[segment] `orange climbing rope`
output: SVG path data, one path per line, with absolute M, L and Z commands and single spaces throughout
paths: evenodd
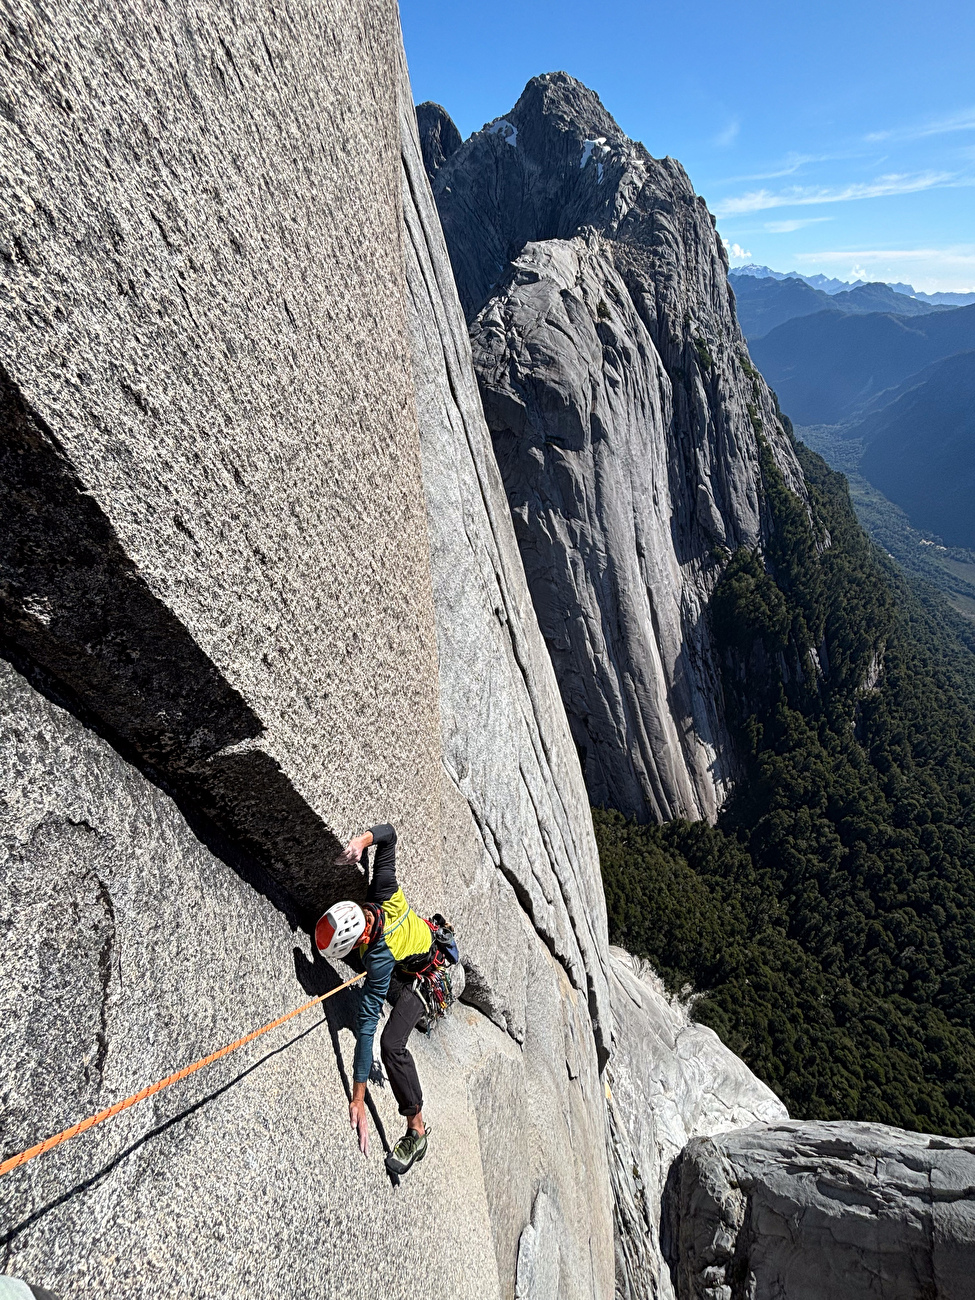
M 364 978 L 364 971 L 326 993 L 318 996 L 292 1011 L 270 1022 L 219 1050 L 149 1086 L 34 1146 L 4 1161 L 0 1166 L 0 1176 L 23 1165 L 38 1156 L 118 1114 L 234 1051 Z

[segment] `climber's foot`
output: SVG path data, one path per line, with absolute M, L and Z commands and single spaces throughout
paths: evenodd
M 411 1128 L 397 1143 L 393 1150 L 386 1155 L 385 1164 L 389 1173 L 401 1176 L 408 1172 L 411 1167 L 423 1159 L 427 1150 L 427 1141 L 431 1128 L 428 1124 L 423 1135 Z

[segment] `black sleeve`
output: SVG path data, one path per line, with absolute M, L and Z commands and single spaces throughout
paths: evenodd
M 387 824 L 381 824 L 370 829 L 375 849 L 368 895 L 369 901 L 379 903 L 386 901 L 395 893 L 398 887 L 395 870 L 396 847 L 397 835 L 394 826 Z

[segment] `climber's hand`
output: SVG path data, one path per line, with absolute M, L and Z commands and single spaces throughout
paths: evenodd
M 364 1099 L 353 1099 L 349 1106 L 350 1121 L 352 1129 L 356 1130 L 361 1151 L 364 1155 L 368 1155 L 368 1123 L 366 1107 Z
M 360 863 L 364 850 L 372 844 L 373 840 L 371 832 L 367 832 L 350 840 L 343 853 L 342 858 L 347 863 Z

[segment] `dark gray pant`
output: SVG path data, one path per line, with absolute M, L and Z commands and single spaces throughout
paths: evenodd
M 400 1114 L 411 1118 L 422 1109 L 422 1093 L 414 1061 L 406 1046 L 410 1034 L 425 1012 L 424 1004 L 411 987 L 403 985 L 381 1036 L 380 1046 L 381 1056 L 393 1094 L 398 1104 Z

